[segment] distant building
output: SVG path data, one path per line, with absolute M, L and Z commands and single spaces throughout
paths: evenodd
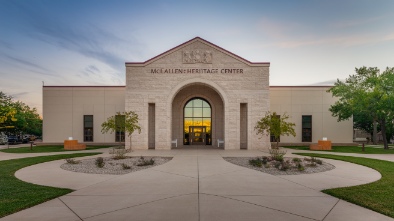
M 124 134 L 101 134 L 101 123 L 119 111 L 135 111 L 139 116 L 142 129 L 141 134 L 135 133 L 132 137 L 132 147 L 138 149 L 172 149 L 176 140 L 178 148 L 187 148 L 193 145 L 204 145 L 216 147 L 218 140 L 223 141 L 224 149 L 258 149 L 270 147 L 270 136 L 257 136 L 254 127 L 256 122 L 264 116 L 267 111 L 275 111 L 279 114 L 288 113 L 296 126 L 297 137 L 280 137 L 282 143 L 310 143 L 326 137 L 334 143 L 352 143 L 353 137 L 352 121 L 337 122 L 327 108 L 336 101 L 327 91 L 328 87 L 315 87 L 269 86 L 269 62 L 250 62 L 201 38 L 197 37 L 144 62 L 126 62 L 126 86 L 43 86 L 43 142 L 52 143 L 62 142 L 69 137 L 73 137 L 81 142 L 104 143 L 112 143 L 118 140 L 124 141 Z

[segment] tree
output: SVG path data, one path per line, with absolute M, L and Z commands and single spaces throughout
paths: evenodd
M 127 132 L 129 139 L 130 137 L 130 150 L 131 148 L 131 135 L 137 130 L 139 134 L 141 132 L 141 128 L 138 122 L 139 119 L 137 114 L 132 111 L 128 111 L 130 112 L 117 112 L 116 115 L 109 117 L 106 121 L 101 124 L 102 129 L 101 132 L 106 134 L 109 130 L 111 132 L 109 133 L 118 132 L 119 132 L 119 136 L 122 132 Z M 119 139 L 119 142 L 121 142 L 121 139 Z
M 373 138 L 374 124 L 373 119 L 371 116 L 371 115 L 364 113 L 354 113 L 353 116 L 353 122 L 354 128 L 356 128 L 364 131 L 370 134 L 373 139 L 376 139 L 376 138 L 377 137 Z M 377 140 L 373 140 L 375 141 Z
M 279 137 L 282 136 L 286 135 L 287 136 L 291 135 L 295 137 L 296 136 L 295 129 L 294 131 L 295 124 L 290 122 L 286 122 L 289 118 L 289 116 L 285 114 L 278 116 L 275 111 L 274 113 L 267 112 L 263 118 L 262 118 L 256 123 L 255 130 L 257 130 L 257 134 L 268 135 L 272 135 L 275 137 L 276 143 L 276 148 L 280 147 L 279 146 Z
M 0 91 L 0 124 L 7 124 L 5 123 L 9 120 L 14 121 L 18 120 L 15 118 L 16 110 L 11 106 L 12 102 L 12 97 L 7 95 Z
M 4 93 L 0 91 L 0 128 L 12 128 L 10 131 L 15 134 L 22 134 L 26 133 L 33 134 L 38 136 L 42 136 L 42 120 L 37 112 L 36 108 L 31 108 L 23 102 L 19 101 L 14 101 L 11 96 L 9 96 Z
M 339 121 L 347 120 L 354 115 L 369 116 L 373 119 L 372 120 L 379 123 L 384 142 L 384 148 L 388 150 L 388 145 L 386 135 L 386 123 L 393 120 L 394 103 L 394 68 L 387 68 L 382 74 L 377 67 L 372 68 L 363 67 L 355 69 L 356 73 L 355 75 L 351 75 L 343 82 L 338 79 L 332 88 L 328 90 L 335 97 L 340 98 L 328 109 L 332 112 L 332 116 L 337 117 Z

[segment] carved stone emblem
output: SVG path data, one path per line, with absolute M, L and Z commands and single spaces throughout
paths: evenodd
M 204 63 L 212 63 L 212 52 L 207 50 L 193 50 L 189 51 L 183 51 L 183 63 L 187 64 Z

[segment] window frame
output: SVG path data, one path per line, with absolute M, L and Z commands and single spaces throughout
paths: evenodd
M 83 125 L 84 123 L 83 128 L 84 128 L 83 131 L 83 141 L 86 142 L 93 142 L 94 140 L 94 119 L 93 115 L 83 115 Z M 92 124 L 91 128 L 86 126 L 87 122 L 91 122 Z M 88 135 L 87 132 L 90 128 L 91 130 L 91 135 Z M 91 121 L 87 121 L 86 119 L 87 117 L 91 117 Z M 92 139 L 87 139 L 89 137 Z
M 312 142 L 313 137 L 311 136 L 313 135 L 312 132 L 312 121 L 313 123 L 312 119 L 312 115 L 302 115 L 301 121 L 302 121 L 301 127 L 302 131 L 302 142 Z M 310 127 L 305 127 L 304 124 L 304 117 L 310 117 Z M 309 136 L 306 135 L 309 133 Z M 305 139 L 307 138 L 309 137 L 309 139 Z

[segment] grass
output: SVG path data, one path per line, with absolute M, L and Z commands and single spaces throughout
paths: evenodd
M 332 150 L 326 150 L 324 151 L 333 152 L 350 153 L 369 154 L 394 154 L 394 149 L 388 149 L 388 150 L 381 148 L 365 147 L 365 152 L 362 151 L 362 147 L 358 146 L 332 146 Z M 309 150 L 309 149 L 309 147 L 305 146 L 283 146 L 286 148 L 300 150 Z M 311 150 L 309 151 L 318 152 L 321 150 Z
M 39 153 L 56 152 L 75 151 L 77 150 L 64 150 L 64 146 L 62 145 L 52 145 L 50 146 L 33 146 L 33 148 L 34 149 L 30 150 L 30 146 L 26 147 L 14 148 L 4 149 L 0 150 L 1 151 L 7 153 Z M 96 149 L 112 147 L 107 145 L 105 146 L 87 146 L 86 150 L 92 150 Z
M 45 162 L 69 158 L 95 155 L 101 153 L 77 153 L 75 154 L 67 154 L 47 156 L 43 156 L 26 158 L 0 161 L 0 218 L 5 216 L 44 202 L 72 192 L 72 189 L 58 188 L 38 185 L 25 182 L 18 179 L 14 176 L 15 171 L 28 166 Z
M 304 156 L 309 156 L 339 160 L 353 163 L 365 166 L 376 170 L 381 173 L 382 177 L 381 179 L 375 182 L 357 186 L 338 188 L 323 190 L 322 192 L 344 200 L 361 206 L 383 214 L 394 218 L 394 162 L 385 161 L 381 160 L 346 156 L 320 154 L 308 153 L 295 153 Z

